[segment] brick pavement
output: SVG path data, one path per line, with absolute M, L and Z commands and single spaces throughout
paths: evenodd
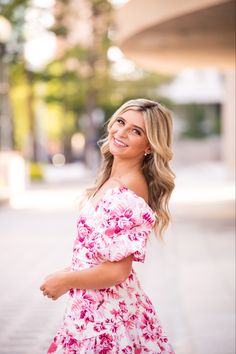
M 176 350 L 176 354 L 234 354 L 234 234 L 234 226 L 231 220 L 199 219 L 184 218 L 180 215 L 175 217 L 166 235 L 166 241 L 163 243 L 150 240 L 145 264 L 134 264 L 145 290 L 155 305 L 160 319 Z M 44 275 L 64 266 L 70 261 L 72 244 L 76 231 L 76 211 L 73 204 L 73 197 L 79 191 L 76 186 L 59 185 L 53 188 L 39 188 L 30 190 L 25 197 L 23 208 L 15 209 L 3 206 L 0 210 L 1 235 L 0 240 L 1 297 L 0 310 L 1 321 L 0 330 L 0 354 L 44 354 L 59 325 L 63 315 L 66 297 L 54 302 L 43 297 L 38 288 Z M 39 204 L 34 200 L 37 192 L 41 199 Z M 61 197 L 61 204 L 57 204 Z

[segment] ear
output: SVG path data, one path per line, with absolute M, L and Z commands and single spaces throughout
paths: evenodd
M 147 154 L 147 155 L 152 153 L 152 149 L 149 147 L 145 149 L 145 154 Z

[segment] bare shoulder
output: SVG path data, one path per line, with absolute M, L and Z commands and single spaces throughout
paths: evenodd
M 123 184 L 121 180 L 121 179 L 113 177 L 111 178 L 107 181 L 107 188 L 111 188 L 124 186 L 123 185 Z
M 148 186 L 144 176 L 142 175 L 134 175 L 124 180 L 124 185 L 131 190 L 137 195 L 141 197 L 148 203 Z
M 96 194 L 97 195 L 104 193 L 107 189 L 115 188 L 116 187 L 121 187 L 122 185 L 122 181 L 117 178 L 109 178 L 103 185 Z
M 133 175 L 129 175 L 129 177 L 123 176 L 125 177 L 120 178 L 114 177 L 110 178 L 106 184 L 106 189 L 117 187 L 121 187 L 124 186 L 131 190 L 137 195 L 141 197 L 148 203 L 148 186 L 146 180 L 144 176 L 140 174 L 140 175 L 135 174 Z

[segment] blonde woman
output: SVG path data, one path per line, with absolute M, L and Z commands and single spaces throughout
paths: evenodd
M 143 290 L 132 266 L 133 261 L 144 262 L 146 243 L 152 229 L 161 237 L 168 224 L 170 219 L 168 202 L 174 187 L 174 174 L 168 165 L 172 157 L 172 120 L 169 111 L 159 103 L 145 99 L 129 100 L 117 110 L 108 122 L 107 137 L 101 141 L 102 164 L 94 186 L 86 190 L 86 201 L 81 208 L 77 223 L 78 233 L 74 243 L 71 267 L 47 277 L 40 288 L 44 295 L 55 300 L 69 291 L 69 298 L 63 323 L 47 353 L 86 354 L 158 353 L 170 354 L 174 352 L 158 321 L 153 304 Z

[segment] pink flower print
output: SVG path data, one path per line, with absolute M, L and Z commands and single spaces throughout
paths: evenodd
M 85 252 L 87 253 L 85 254 L 87 259 L 89 260 L 93 260 L 94 258 L 94 253 L 90 251 L 87 251 L 89 252 Z
M 122 353 L 127 354 L 131 354 L 132 352 L 132 347 L 130 346 L 126 346 L 123 350 L 122 348 Z
M 114 232 L 115 231 L 111 228 L 107 228 L 109 229 L 106 229 L 105 234 L 108 236 L 112 236 Z
M 86 222 L 86 218 L 82 216 L 78 219 L 77 223 L 77 227 L 80 223 L 84 223 L 83 224 Z
M 158 335 L 162 336 L 163 335 L 163 331 L 161 326 L 159 326 L 158 325 L 157 330 Z
M 97 332 L 99 332 L 105 329 L 105 327 L 103 323 L 99 323 L 92 328 Z
M 126 301 L 120 301 L 119 304 L 120 310 L 121 308 L 122 313 L 127 313 L 128 312 L 126 303 L 124 302 Z
M 72 311 L 75 312 L 80 311 L 81 307 L 81 300 L 79 299 L 74 301 L 73 302 L 71 308 Z M 72 296 L 75 292 L 74 289 L 70 289 L 70 291 L 72 294 Z
M 60 330 L 50 347 L 48 354 L 53 354 L 58 351 L 59 346 L 63 352 L 72 354 L 87 353 L 108 354 L 115 352 L 121 354 L 152 354 L 156 353 L 175 354 L 164 334 L 156 316 L 154 307 L 142 289 L 140 283 L 133 268 L 128 278 L 123 282 L 108 288 L 91 290 L 71 289 L 64 321 Z M 77 226 L 77 235 L 74 246 L 71 264 L 74 271 L 85 269 L 109 260 L 115 261 L 132 253 L 134 261 L 143 261 L 145 253 L 146 242 L 151 232 L 151 225 L 156 218 L 150 207 L 127 188 L 113 188 L 102 200 L 96 213 L 94 208 L 87 208 L 85 212 L 80 215 Z
M 105 221 L 103 225 L 103 226 L 105 230 L 105 234 L 108 236 L 113 236 L 114 233 L 117 227 L 117 219 L 113 217 L 111 217 Z
M 71 337 L 68 342 L 68 346 L 71 347 L 74 345 L 78 344 L 77 343 L 76 339 L 75 339 Z
M 155 330 L 155 322 L 153 318 L 147 318 L 149 317 L 145 314 L 147 313 L 143 313 L 142 323 L 140 327 L 141 327 L 143 335 L 146 340 L 150 340 L 154 341 L 155 339 L 155 334 L 154 336 Z
M 78 228 L 78 238 L 81 243 L 89 233 L 90 232 L 88 228 L 89 227 L 87 227 L 84 225 L 80 225 Z
M 168 342 L 168 339 L 165 337 L 163 341 L 162 340 L 159 342 L 159 346 L 162 352 L 165 353 L 170 354 L 174 354 L 174 351 L 172 347 Z
M 95 304 L 96 301 L 92 295 L 88 294 L 86 290 L 83 290 L 82 296 L 84 300 L 85 300 L 90 304 Z
M 107 308 L 107 303 L 105 302 L 100 301 L 98 305 L 97 304 L 96 314 L 97 312 L 97 317 L 103 320 L 104 320 L 105 316 L 104 314 Z
M 135 241 L 138 240 L 141 234 L 140 233 L 132 232 L 134 233 L 130 233 L 128 236 L 131 241 Z
M 87 225 L 86 221 L 86 217 L 85 219 L 84 217 L 80 219 L 77 224 L 77 229 L 80 234 L 81 234 L 85 233 L 86 235 L 92 231 L 91 227 L 88 225 Z
M 80 313 L 80 319 L 83 319 L 87 325 L 90 322 L 94 322 L 94 317 L 93 313 L 90 312 L 85 309 L 83 309 Z
M 123 322 L 125 322 L 125 326 L 127 329 L 131 329 L 134 328 L 135 324 L 136 316 L 134 315 L 130 315 L 128 319 Z
M 120 311 L 118 311 L 114 308 L 111 312 L 112 316 L 113 314 L 116 320 L 120 315 Z
M 145 220 L 151 224 L 154 222 L 153 219 L 152 219 L 150 214 L 149 213 L 145 213 L 144 215 L 143 213 L 143 219 Z
M 119 323 L 114 323 L 112 327 L 111 328 L 111 332 L 113 333 L 117 333 L 117 329 L 119 328 Z
M 118 226 L 121 230 L 125 230 L 129 229 L 134 225 L 133 220 L 128 218 L 125 216 L 121 217 L 120 217 L 118 221 Z
M 93 249 L 94 247 L 94 242 L 92 241 L 87 240 L 87 243 L 85 240 L 84 247 L 85 247 L 89 249 Z
M 143 351 L 139 348 L 135 348 L 135 352 L 133 353 L 137 354 L 141 354 L 142 352 Z
M 126 209 L 124 213 L 124 216 L 127 218 L 131 218 L 131 217 L 133 214 L 133 212 L 131 208 L 127 209 Z
M 117 225 L 114 231 L 115 234 L 118 234 L 122 229 Z
M 123 297 L 115 290 L 111 288 L 109 289 L 105 289 L 106 291 L 112 299 L 119 299 Z M 117 284 L 116 289 L 118 286 Z
M 57 349 L 57 346 L 53 341 L 48 350 L 48 354 L 50 353 L 54 353 Z
M 99 335 L 100 344 L 103 346 L 105 351 L 103 351 L 98 352 L 103 354 L 108 353 L 109 353 L 109 349 L 110 351 L 114 345 L 113 342 L 113 336 L 107 333 L 106 333 Z
M 129 298 L 133 298 L 132 297 L 134 293 L 134 288 L 129 286 L 127 286 L 126 289 L 127 289 L 127 293 Z
M 109 354 L 110 350 L 106 348 L 105 349 L 101 349 L 99 352 L 99 354 Z
M 75 327 L 77 331 L 82 333 L 86 328 L 87 327 L 83 324 L 81 325 L 77 325 L 76 323 Z

